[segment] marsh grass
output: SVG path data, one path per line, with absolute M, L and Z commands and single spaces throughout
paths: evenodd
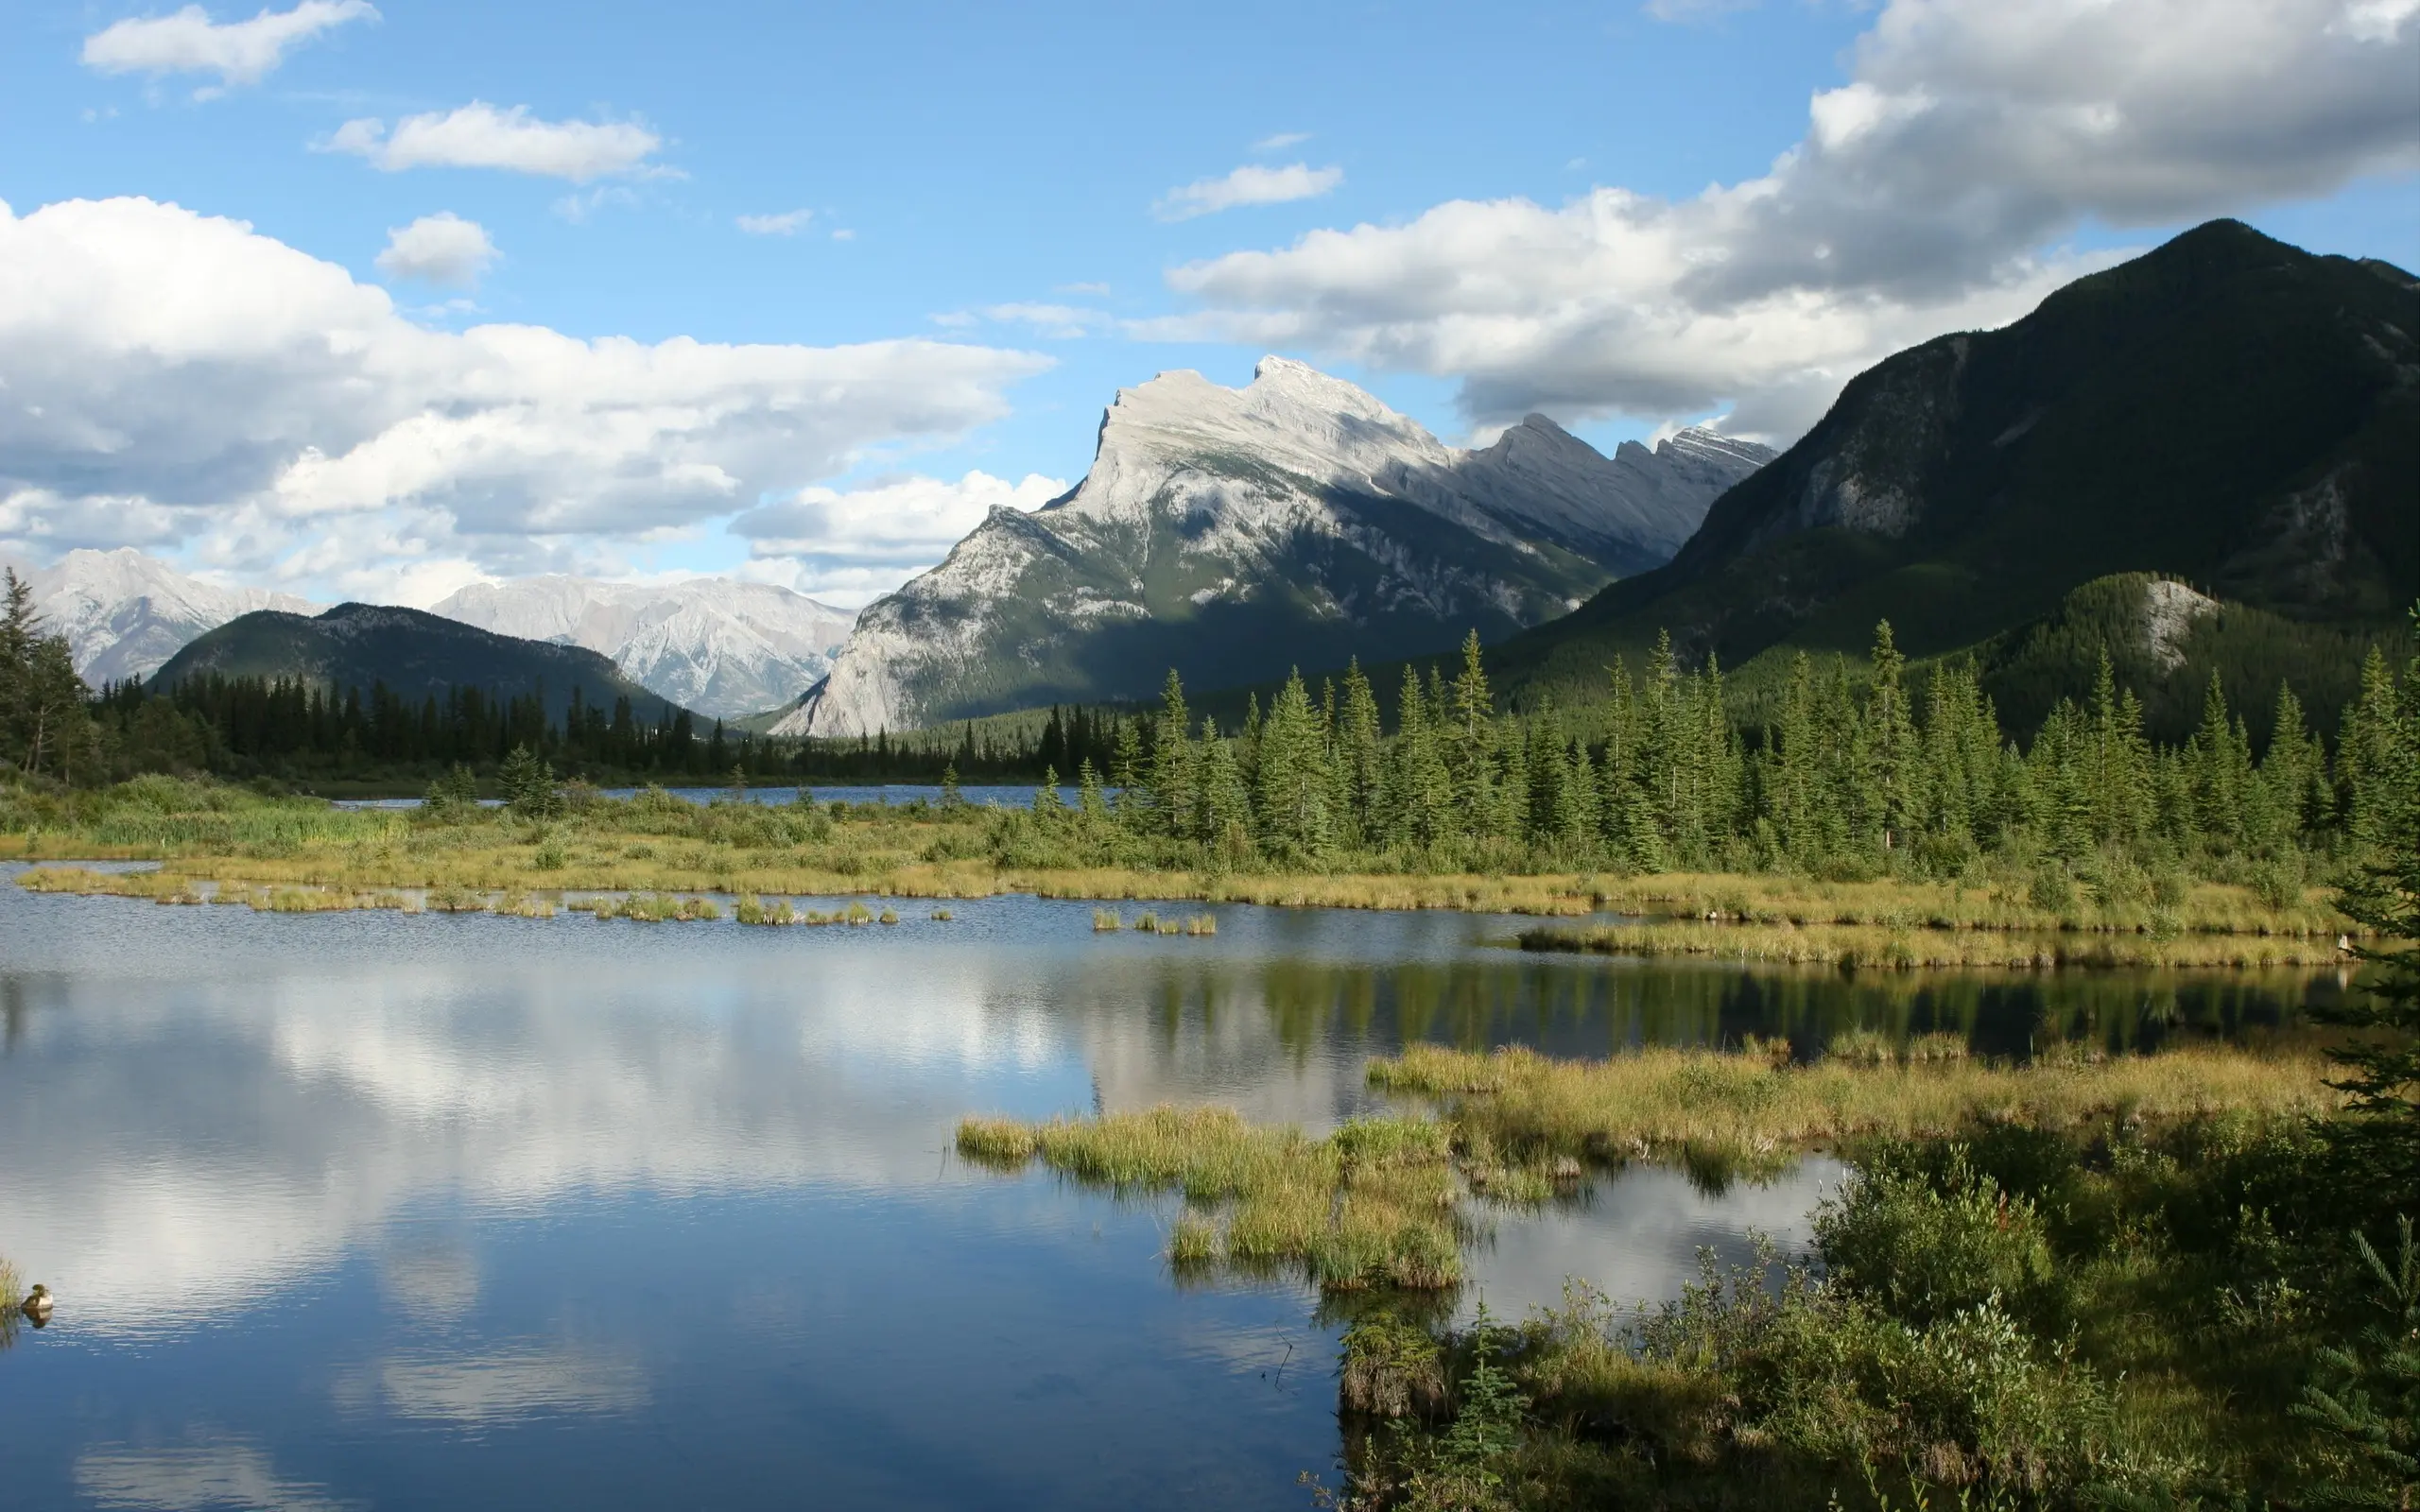
M 1296 1127 L 1255 1128 L 1230 1108 L 1162 1108 L 1031 1125 L 993 1118 L 968 1118 L 959 1125 L 956 1147 L 965 1158 L 994 1169 L 1013 1170 L 1032 1160 L 1086 1185 L 1127 1194 L 1181 1193 L 1185 1205 L 1168 1248 L 1171 1263 L 1194 1270 L 1219 1263 L 1253 1274 L 1292 1267 L 1327 1291 L 1345 1292 L 1379 1287 L 1433 1290 L 1456 1284 L 1461 1273 L 1455 1212 L 1456 1187 L 1444 1128 L 1431 1120 L 1385 1118 L 1352 1120 L 1324 1140 L 1310 1139 Z
M 595 900 L 592 908 L 595 917 L 600 919 L 621 919 L 640 922 L 680 922 L 718 919 L 721 911 L 711 900 L 655 892 L 631 893 L 622 898 Z
M 2157 937 L 2238 935 L 2329 940 L 2349 928 L 2319 890 L 2263 874 L 2258 886 L 2187 883 L 2146 896 L 2092 886 L 2037 901 L 2030 877 L 1994 876 L 1980 885 L 1907 881 L 1827 882 L 1779 874 L 1525 874 L 1177 869 L 1006 864 L 994 858 L 985 812 L 857 806 L 841 812 L 724 804 L 701 807 L 659 794 L 595 800 L 542 828 L 490 810 L 447 816 L 334 809 L 316 799 L 268 799 L 240 788 L 147 777 L 106 791 L 65 798 L 0 789 L 0 859 L 160 859 L 188 877 L 256 885 L 507 890 L 544 873 L 550 887 L 613 892 L 748 892 L 775 895 L 954 899 L 1028 891 L 1041 897 L 1380 909 L 1443 909 L 1565 918 L 1603 911 L 1776 924 L 1861 926 L 1916 937 L 1930 932 L 2026 930 Z
M 1913 1055 L 1852 1033 L 1823 1059 L 1807 1066 L 1704 1050 L 1645 1048 L 1599 1061 L 1556 1061 L 1521 1047 L 1481 1054 L 1422 1044 L 1369 1065 L 1368 1079 L 1379 1090 L 1434 1099 L 1466 1143 L 1481 1138 L 1529 1166 L 1560 1155 L 1611 1162 L 1638 1158 L 1676 1164 L 1702 1177 L 1774 1175 L 1809 1150 L 1880 1138 L 1945 1137 L 1995 1122 L 2066 1130 L 2118 1114 L 2161 1124 L 2232 1113 L 2273 1118 L 2325 1113 L 2342 1099 L 2325 1084 L 2328 1063 L 2316 1054 L 2198 1045 L 2152 1055 L 2001 1065 L 1949 1053 L 1946 1044 L 1920 1040 Z
M 1117 911 L 1111 909 L 1096 908 L 1092 914 L 1092 925 L 1096 933 L 1118 932 L 1124 929 L 1124 921 Z
M 1516 936 L 1525 951 L 1599 954 L 1642 957 L 1696 957 L 1719 961 L 1891 971 L 1962 969 L 2032 971 L 2134 968 L 2242 969 L 2329 966 L 2345 961 L 2333 934 L 2228 933 L 2215 934 L 2083 932 L 2048 933 L 1845 924 L 1750 924 L 1693 921 L 1530 929 Z

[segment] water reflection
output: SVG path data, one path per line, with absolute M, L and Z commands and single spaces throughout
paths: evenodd
M 793 1504 L 804 1485 L 831 1506 L 1259 1505 L 1334 1453 L 1332 1334 L 1295 1285 L 1173 1287 L 1159 1257 L 1172 1203 L 1112 1201 L 1032 1173 L 1011 1180 L 962 1168 L 946 1152 L 956 1118 L 1211 1100 L 1322 1127 L 1369 1103 L 1361 1065 L 1414 1038 L 1599 1056 L 1632 1044 L 1785 1034 L 1806 1052 L 1848 1026 L 1957 1031 L 2005 1054 L 2052 1035 L 2127 1045 L 2282 1024 L 2331 983 L 2292 976 L 2212 983 L 2118 975 L 1909 982 L 1525 956 L 1499 948 L 1507 922 L 1451 915 L 1291 914 L 1222 907 L 1214 938 L 1092 935 L 1088 904 L 1006 899 L 955 904 L 956 921 L 854 931 L 167 908 L 0 887 L 0 1251 L 60 1293 L 58 1321 L 0 1358 L 0 1410 L 32 1399 L 65 1407 L 0 1414 L 14 1505 Z M 1540 1215 L 1496 1214 L 1472 1255 L 1475 1298 L 1512 1315 L 1582 1274 L 1621 1298 L 1670 1296 L 1706 1244 L 1737 1254 L 1752 1228 L 1794 1245 L 1833 1166 L 1808 1161 L 1775 1184 L 1707 1195 L 1676 1172 L 1631 1171 Z

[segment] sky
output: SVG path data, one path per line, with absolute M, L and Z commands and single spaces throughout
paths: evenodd
M 1653 0 L 1649 4 L 797 5 L 277 0 L 268 9 L 12 0 L 0 31 L 0 555 L 40 564 L 77 547 L 133 546 L 217 581 L 426 605 L 466 582 L 559 571 L 624 578 L 729 572 L 855 607 L 934 561 L 993 507 L 1034 507 L 1080 479 L 1114 392 L 1174 368 L 1241 385 L 1269 352 L 1340 373 L 1460 445 L 1538 410 L 1602 447 L 1697 421 L 1785 445 L 1872 361 L 1943 332 L 2007 324 L 2058 285 L 2222 214 L 2308 248 L 2420 267 L 2420 0 Z

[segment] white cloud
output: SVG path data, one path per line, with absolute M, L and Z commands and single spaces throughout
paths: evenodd
M 1098 282 L 1080 282 L 1055 285 L 1054 292 L 1069 295 L 1091 297 L 1106 297 L 1113 291 L 1110 284 Z
M 380 13 L 366 0 L 303 0 L 291 10 L 277 13 L 265 9 L 249 21 L 216 24 L 196 4 L 166 16 L 124 19 L 85 39 L 80 59 L 86 65 L 105 73 L 216 73 L 226 87 L 255 84 L 280 65 L 287 49 L 353 20 L 376 19 Z
M 1160 220 L 1183 220 L 1240 206 L 1293 201 L 1325 195 L 1343 180 L 1342 169 L 1334 167 L 1313 169 L 1300 163 L 1276 169 L 1253 164 L 1241 165 L 1221 178 L 1201 180 L 1170 191 L 1151 207 Z
M 322 146 L 321 149 L 361 156 L 385 172 L 427 166 L 489 168 L 586 182 L 598 178 L 665 170 L 646 161 L 662 146 L 662 137 L 639 122 L 545 121 L 532 118 L 526 105 L 502 110 L 480 100 L 449 112 L 416 114 L 397 121 L 390 131 L 379 118 L 361 118 L 345 122 Z
M 484 227 L 447 211 L 416 219 L 407 226 L 389 230 L 388 247 L 375 258 L 376 266 L 390 276 L 451 287 L 473 287 L 498 255 Z
M 782 583 L 827 601 L 852 607 L 889 592 L 938 560 L 994 508 L 1034 509 L 1068 489 L 1064 481 L 1030 473 L 1016 484 L 975 470 L 955 482 L 925 476 L 898 478 L 844 491 L 825 487 L 806 487 L 790 498 L 745 512 L 731 524 L 732 532 L 749 541 L 753 578 Z
M 812 219 L 812 212 L 804 208 L 777 214 L 758 215 L 742 215 L 735 217 L 735 225 L 744 232 L 753 235 L 793 235 Z
M 857 232 L 853 229 L 837 229 L 830 233 L 832 240 L 838 242 L 848 242 L 856 239 Z
M 499 575 L 579 565 L 615 543 L 662 540 L 853 466 L 884 447 L 950 439 L 1005 412 L 1005 387 L 1049 364 L 1032 353 L 920 339 L 826 347 L 579 338 L 537 326 L 484 325 L 457 334 L 424 329 L 401 317 L 386 292 L 237 222 L 129 198 L 57 203 L 19 217 L 0 204 L 0 351 L 9 403 L 0 406 L 0 538 L 45 557 L 67 545 L 182 542 L 196 564 L 255 576 L 270 563 L 288 581 L 347 574 L 430 583 L 473 568 Z
M 1310 132 L 1289 131 L 1272 134 L 1252 144 L 1252 150 L 1258 152 L 1276 151 L 1312 140 Z
M 1319 231 L 1280 250 L 1241 252 L 1177 269 L 1170 283 L 1204 301 L 1201 315 L 1150 323 L 1143 335 L 1226 338 L 1461 378 L 1462 408 L 1475 422 L 1502 421 L 1529 410 L 1667 417 L 1736 404 L 1734 427 L 1787 439 L 1818 416 L 1848 376 L 1897 347 L 1945 330 L 2006 322 L 2059 284 L 2118 254 L 2072 255 L 2056 245 L 2086 222 L 2152 228 L 2331 190 L 2358 174 L 2420 167 L 2420 29 L 2411 0 L 1891 0 L 1852 53 L 1852 78 L 1811 98 L 1808 133 L 1762 177 L 1674 201 L 1605 187 L 1553 209 L 1521 199 L 1447 202 L 1400 225 Z

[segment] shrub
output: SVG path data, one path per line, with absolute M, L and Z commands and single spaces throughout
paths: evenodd
M 1861 1165 L 1841 1193 L 1820 1206 L 1814 1223 L 1818 1250 L 1836 1283 L 1872 1298 L 1893 1316 L 1925 1326 L 2006 1299 L 2010 1305 L 2037 1317 L 2048 1300 L 2053 1280 L 2052 1258 L 2041 1220 L 2032 1201 L 2008 1194 L 1995 1178 L 1976 1172 L 1964 1145 L 1951 1146 L 1944 1170 L 1927 1171 L 1921 1156 L 1904 1146 L 1885 1144 Z

